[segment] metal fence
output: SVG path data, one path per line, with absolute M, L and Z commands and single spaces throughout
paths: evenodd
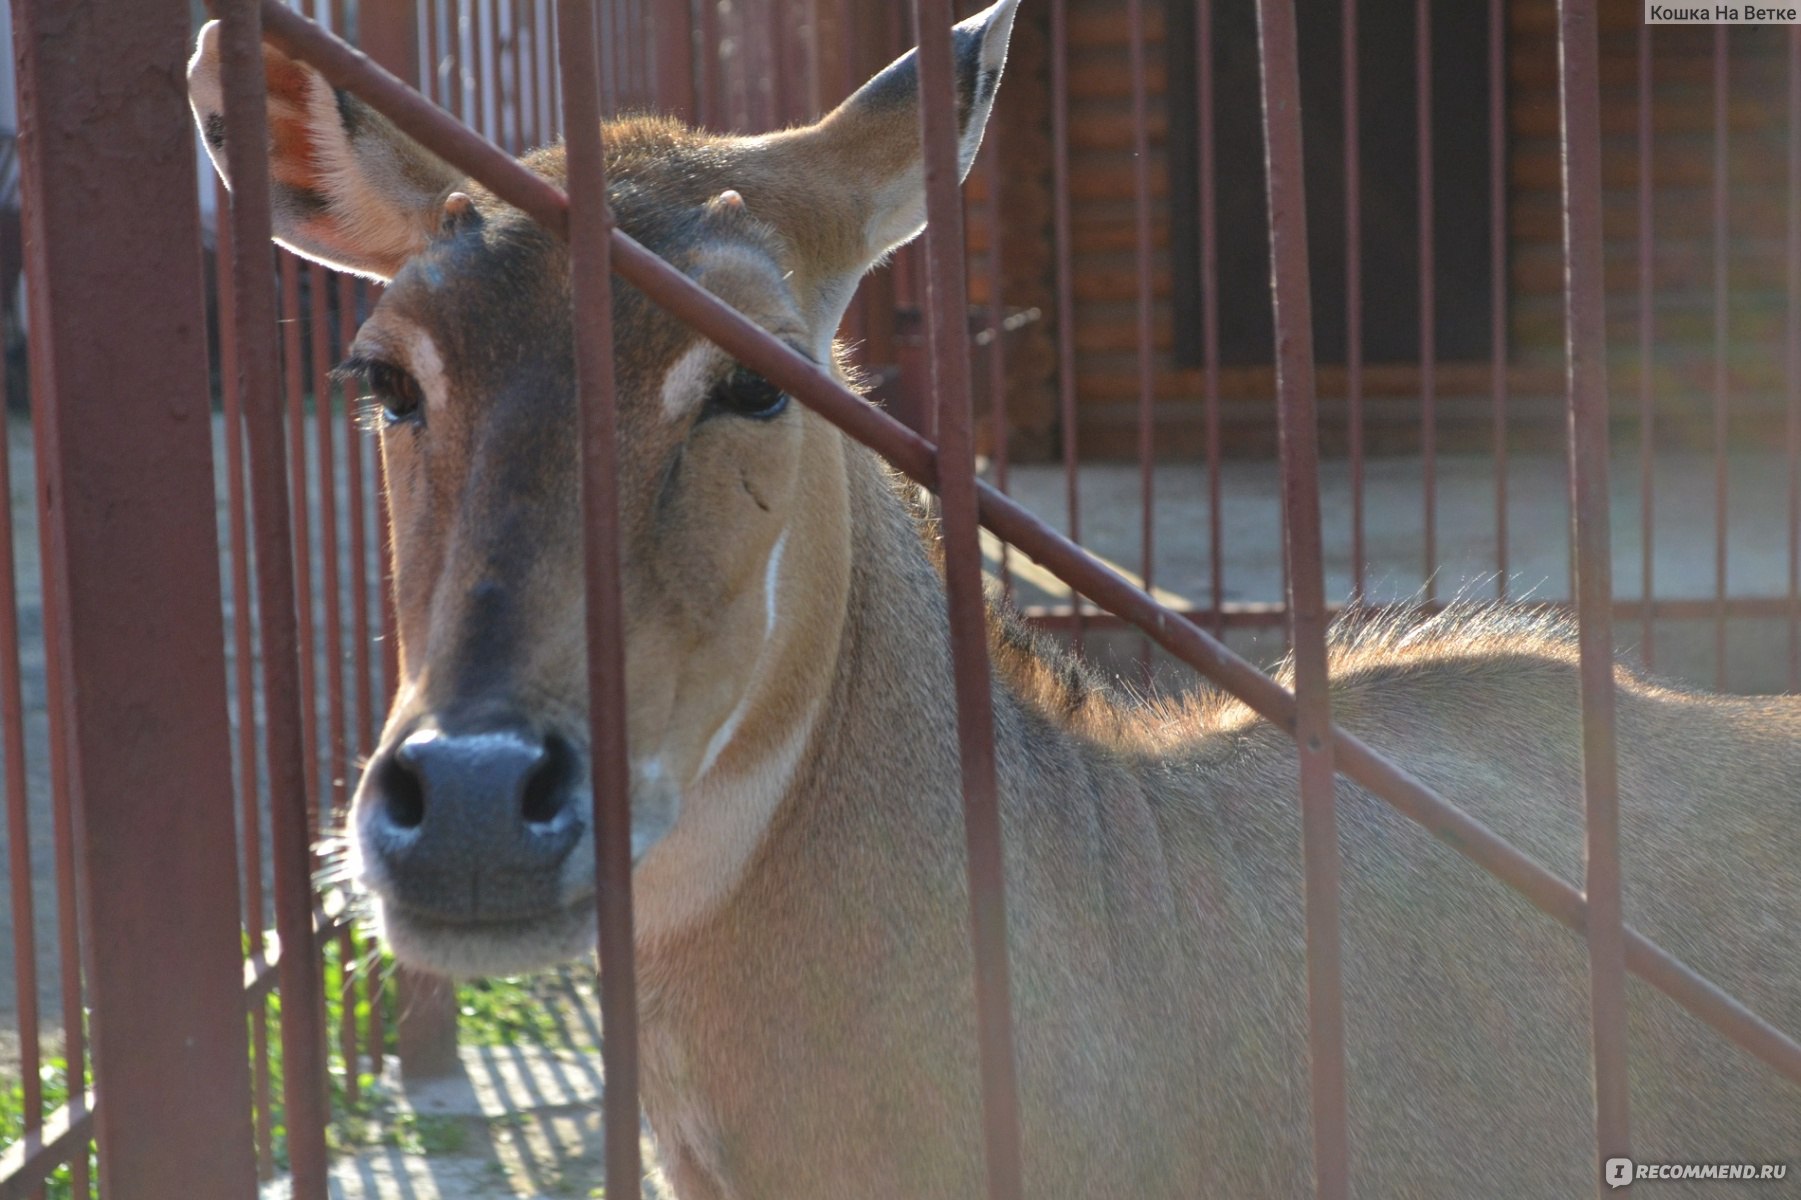
M 1285 621 L 1296 661 L 1291 693 L 1203 628 L 1087 553 L 1067 537 L 977 475 L 962 199 L 956 185 L 949 0 L 916 3 L 931 217 L 917 271 L 934 409 L 908 428 L 725 305 L 612 225 L 605 201 L 600 115 L 639 103 L 755 126 L 816 110 L 848 80 L 854 55 L 826 56 L 829 5 L 774 0 L 731 17 L 766 45 L 735 63 L 695 52 L 721 43 L 720 11 L 580 0 L 429 4 L 363 7 L 360 54 L 327 31 L 343 12 L 223 1 L 227 139 L 243 155 L 218 239 L 225 516 L 219 533 L 195 154 L 180 72 L 192 35 L 184 3 L 18 1 L 13 9 L 20 60 L 38 527 L 42 545 L 46 708 L 64 1039 L 77 1097 L 49 1114 L 36 1088 L 37 962 L 19 614 L 10 521 L 0 521 L 0 700 L 28 1134 L 0 1156 L 0 1200 L 31 1196 L 65 1163 L 83 1195 L 91 1137 L 110 1198 L 249 1194 L 272 1166 L 268 1037 L 279 1036 L 294 1195 L 326 1194 L 327 1032 L 350 1064 L 380 1054 L 381 1028 L 324 1030 L 324 989 L 377 983 L 342 966 L 328 980 L 319 950 L 359 959 L 349 918 L 318 906 L 316 839 L 343 815 L 350 764 L 368 752 L 395 669 L 381 520 L 379 467 L 330 395 L 327 369 L 370 299 L 362 287 L 285 256 L 271 260 L 260 43 L 266 38 L 362 98 L 431 150 L 567 241 L 573 258 L 584 471 L 609 1191 L 630 1195 L 640 1180 L 627 793 L 613 465 L 611 286 L 615 274 L 940 496 L 956 682 L 990 1195 L 1021 1195 L 979 525 L 1294 737 L 1300 762 L 1315 1172 L 1321 1197 L 1348 1194 L 1335 777 L 1359 782 L 1587 940 L 1591 969 L 1597 1162 L 1626 1150 L 1625 974 L 1636 974 L 1786 1078 L 1801 1082 L 1801 1046 L 1621 922 L 1611 665 L 1614 644 L 1597 28 L 1594 0 L 1562 0 L 1558 21 L 1574 603 L 1580 617 L 1588 876 L 1572 887 L 1333 723 L 1327 684 L 1316 373 L 1300 122 L 1300 66 L 1293 0 L 1257 0 L 1259 81 L 1268 193 L 1286 600 L 1255 619 Z M 1054 136 L 1062 413 L 1074 428 L 1067 138 Z M 567 194 L 520 166 L 508 153 L 563 132 L 570 161 Z M 1066 129 L 1067 4 L 1050 0 L 1053 120 Z M 1801 377 L 1801 227 L 1789 226 L 1789 373 Z M 988 290 L 986 365 L 1002 372 L 1000 295 Z M 1155 354 L 1148 286 L 1140 291 L 1138 363 Z M 1146 179 L 1138 178 L 1136 255 L 1147 281 Z M 1152 419 L 1147 384 L 1141 439 L 1148 523 Z M 1801 115 L 1801 38 L 1792 42 L 1790 112 Z M 1796 628 L 1796 569 L 1772 607 Z M 807 68 L 766 76 L 744 65 L 787 57 Z M 1791 180 L 1801 171 L 1801 133 L 1790 132 Z M 1144 26 L 1139 0 L 1127 2 L 1135 44 Z M 1227 623 L 1214 565 L 1213 625 Z M 273 990 L 282 998 L 273 1035 L 264 1005 Z M 1723 565 L 1712 618 L 1727 617 Z M 1202 234 L 1214 189 L 1204 170 Z M 1063 439 L 1072 482 L 1078 448 Z

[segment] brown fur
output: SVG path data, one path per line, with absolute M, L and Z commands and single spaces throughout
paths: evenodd
M 983 1182 L 954 708 L 941 577 L 922 521 L 880 459 L 799 408 L 767 421 L 709 414 L 700 398 L 730 369 L 629 288 L 615 305 L 632 768 L 645 1107 L 682 1200 L 976 1197 Z M 1002 804 L 1028 1195 L 1285 1198 L 1310 1194 L 1300 865 L 1294 746 L 1229 696 L 1137 702 L 997 617 L 992 695 Z M 430 380 L 424 421 L 385 430 L 406 678 L 381 753 L 416 728 L 484 730 L 502 718 L 556 731 L 587 754 L 567 260 L 563 247 L 472 184 L 476 214 L 435 230 L 443 180 L 390 194 L 423 239 L 358 340 L 357 352 Z M 1353 1186 L 1364 1197 L 1551 1197 L 1593 1192 L 1585 968 L 1581 942 L 1373 797 L 1340 782 Z M 1720 697 L 1678 690 L 1622 667 L 1618 674 L 1625 905 L 1630 922 L 1787 1030 L 1801 1028 L 1801 897 L 1794 781 L 1801 777 L 1801 701 Z M 892 69 L 820 126 L 759 139 L 716 138 L 648 117 L 608 127 L 609 175 L 620 224 L 770 330 L 823 357 L 850 284 L 909 222 L 914 155 L 905 75 Z M 1569 631 L 1553 621 L 1497 608 L 1341 628 L 1332 667 L 1338 721 L 1567 879 L 1582 877 L 1579 692 Z M 1634 1146 L 1644 1160 L 1792 1161 L 1801 1143 L 1801 1097 L 1636 981 L 1630 991 Z M 579 950 L 591 935 L 592 851 L 584 842 L 532 919 L 437 925 L 387 903 L 388 934 L 402 958 L 448 971 L 504 970 Z M 358 791 L 359 821 L 384 802 L 374 771 Z M 1670 1183 L 1660 1195 L 1719 1195 L 1731 1189 Z M 561 152 L 525 160 L 560 183 Z M 375 863 L 368 882 L 386 904 L 393 880 Z M 989 63 L 993 44 L 978 32 L 966 63 Z

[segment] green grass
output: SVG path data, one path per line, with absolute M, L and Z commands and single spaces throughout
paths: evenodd
M 360 984 L 352 996 L 361 1058 L 353 1102 L 351 1082 L 338 1035 L 345 1013 L 345 977 L 337 939 L 330 940 L 324 950 L 325 1021 L 329 1051 L 327 1067 L 332 1116 L 326 1142 L 337 1153 L 378 1145 L 426 1155 L 463 1152 L 468 1132 L 461 1122 L 400 1111 L 368 1065 L 367 1049 L 360 1046 L 370 1023 L 370 1000 Z M 568 1044 L 569 1036 L 552 1011 L 562 997 L 562 985 L 551 976 L 482 980 L 458 988 L 459 1040 L 467 1045 L 500 1046 L 522 1043 Z M 280 1033 L 281 1002 L 278 990 L 264 1000 L 269 1045 L 270 1141 L 277 1170 L 288 1167 L 288 1145 Z M 0 1078 L 0 1150 L 22 1138 L 26 1122 L 23 1080 Z M 69 1090 L 67 1061 L 59 1056 L 46 1059 L 40 1073 L 47 1113 L 65 1104 Z M 398 1013 L 393 986 L 381 992 L 385 1055 L 395 1054 Z M 68 1165 L 54 1171 L 46 1187 L 47 1200 L 75 1200 Z M 394 966 L 385 952 L 364 967 L 390 978 Z M 91 1196 L 99 1196 L 94 1146 L 89 1145 Z

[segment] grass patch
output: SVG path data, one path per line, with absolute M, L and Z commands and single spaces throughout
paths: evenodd
M 328 1146 L 337 1154 L 383 1145 L 418 1154 L 458 1154 L 467 1149 L 468 1129 L 457 1121 L 401 1111 L 378 1077 L 370 1072 L 366 1037 L 372 1013 L 366 987 L 353 971 L 348 989 L 339 940 L 333 937 L 324 947 L 324 1014 L 329 1050 L 327 1065 L 332 1118 L 327 1133 Z M 591 1000 L 591 987 L 553 974 L 477 981 L 458 987 L 459 1041 L 466 1045 L 499 1046 L 527 1043 L 594 1049 L 582 1023 L 569 1017 L 572 992 L 584 1002 Z M 281 997 L 275 990 L 263 1001 L 269 1051 L 270 1141 L 277 1171 L 285 1171 L 289 1164 L 280 1031 Z M 21 1079 L 0 1079 L 0 1150 L 21 1140 L 25 1127 L 24 1087 Z M 69 1093 L 68 1062 L 59 1056 L 46 1058 L 40 1073 L 47 1113 L 65 1104 Z M 381 988 L 380 1003 L 385 1057 L 395 1054 L 398 1010 L 394 986 Z M 348 1004 L 355 1019 L 361 1058 L 354 1089 L 339 1037 Z M 47 1200 L 75 1200 L 67 1164 L 47 1180 Z M 360 967 L 390 980 L 394 964 L 385 952 L 372 957 L 366 950 Z M 93 1144 L 89 1146 L 91 1200 L 98 1195 L 98 1175 Z

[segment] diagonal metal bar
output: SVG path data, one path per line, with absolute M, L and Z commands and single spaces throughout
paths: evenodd
M 1595 1187 L 1603 1196 L 1611 1190 L 1600 1170 L 1607 1159 L 1628 1155 L 1627 1017 L 1619 840 L 1608 446 L 1608 411 L 1597 30 L 1594 0 L 1559 0 L 1559 45 L 1562 181 L 1572 540 L 1578 611 L 1586 850 L 1585 878 L 1596 1138 Z
M 928 488 L 938 487 L 937 449 L 616 228 L 612 232 L 613 269 L 671 314 L 706 333 L 717 345 L 826 417 L 845 433 L 883 454 L 893 466 Z M 1295 695 L 1008 497 L 977 480 L 981 524 L 1094 603 L 1149 635 L 1154 642 L 1291 735 L 1295 728 Z M 560 190 L 431 107 L 428 102 L 349 47 L 273 0 L 263 0 L 268 33 L 277 46 L 320 69 L 333 84 L 351 89 L 448 162 L 478 177 L 496 194 L 561 235 L 567 231 L 567 199 Z M 1334 725 L 1331 732 L 1335 766 L 1565 926 L 1581 934 L 1587 926 L 1587 903 L 1577 889 L 1440 796 L 1361 740 Z M 1625 929 L 1626 967 L 1787 1079 L 1801 1085 L 1801 1045 L 1629 926 Z

